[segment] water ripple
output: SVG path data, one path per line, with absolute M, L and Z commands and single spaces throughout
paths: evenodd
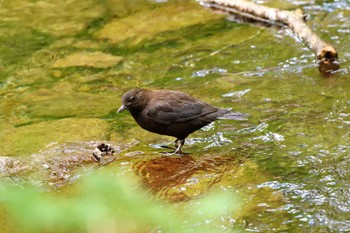
M 213 68 L 211 69 L 206 69 L 197 71 L 192 74 L 192 77 L 204 77 L 208 75 L 208 74 L 217 73 L 221 74 L 226 73 L 227 73 L 227 70 L 226 69 L 218 68 Z
M 252 140 L 262 140 L 264 142 L 278 142 L 283 141 L 285 140 L 284 136 L 276 133 L 270 132 L 268 132 L 264 135 L 252 138 Z
M 233 97 L 240 98 L 247 93 L 251 91 L 251 89 L 244 89 L 246 90 L 231 92 L 227 93 L 222 95 L 222 97 Z

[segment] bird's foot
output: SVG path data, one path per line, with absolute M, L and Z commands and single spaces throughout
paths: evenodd
M 93 159 L 97 162 L 100 162 L 103 156 L 109 155 L 113 155 L 115 152 L 113 148 L 112 148 L 110 144 L 102 143 L 95 148 L 92 155 L 93 155 Z
M 183 139 L 176 139 L 175 142 L 175 147 L 173 147 L 166 145 L 151 145 L 152 147 L 157 148 L 171 149 L 174 152 L 161 152 L 159 153 L 164 154 L 168 156 L 175 155 L 186 155 L 189 153 L 185 153 L 181 151 L 181 149 L 184 144 L 185 140 Z
M 176 138 L 175 143 L 176 151 L 175 149 L 174 154 L 181 155 L 186 155 L 186 153 L 182 152 L 181 149 L 183 146 L 185 142 L 185 139 L 177 139 Z

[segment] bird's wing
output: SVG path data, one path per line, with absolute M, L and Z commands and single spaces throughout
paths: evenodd
M 184 122 L 189 121 L 218 110 L 216 108 L 201 101 L 192 98 L 190 99 L 175 99 L 159 100 L 150 102 L 147 107 L 146 113 L 147 117 L 158 123 L 165 124 Z

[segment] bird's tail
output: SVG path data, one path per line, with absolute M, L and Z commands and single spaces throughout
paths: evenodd
M 233 112 L 229 111 L 222 116 L 218 117 L 218 119 L 222 119 L 235 120 L 244 121 L 248 119 L 245 117 L 249 116 L 249 114 L 237 112 Z

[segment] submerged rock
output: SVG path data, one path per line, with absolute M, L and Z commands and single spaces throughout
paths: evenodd
M 34 153 L 43 148 L 48 144 L 54 142 L 80 141 L 87 140 L 106 140 L 106 132 L 108 132 L 110 125 L 105 120 L 97 119 L 71 118 L 65 118 L 57 120 L 44 121 L 19 127 L 14 127 L 2 133 L 3 136 L 0 140 L 0 154 L 8 156 L 8 155 L 15 156 L 30 154 Z
M 107 68 L 118 64 L 122 59 L 122 57 L 112 55 L 96 51 L 98 52 L 83 52 L 71 54 L 61 59 L 56 60 L 54 64 L 53 65 L 54 68 L 62 68 L 78 66 L 85 66 L 99 68 Z
M 17 183 L 18 185 L 27 184 L 29 183 L 38 187 L 51 188 L 58 188 L 73 182 L 81 176 L 87 170 L 93 167 L 101 166 L 101 163 L 96 163 L 93 159 L 92 152 L 99 142 L 93 141 L 82 141 L 80 142 L 52 143 L 39 152 L 26 157 L 8 157 L 4 156 L 0 157 L 0 182 L 6 180 Z M 116 160 L 119 153 L 133 146 L 138 142 L 132 141 L 133 142 L 120 144 L 111 143 L 114 150 L 114 155 L 109 158 L 110 162 Z
M 118 43 L 129 39 L 134 45 L 145 39 L 152 39 L 158 34 L 163 32 L 181 30 L 182 28 L 191 26 L 222 17 L 223 16 L 212 14 L 211 12 L 204 9 L 198 5 L 189 2 L 185 4 L 167 5 L 169 6 L 160 7 L 150 11 L 143 12 L 139 12 L 130 16 L 120 19 L 116 19 L 105 25 L 96 35 L 99 38 L 107 38 L 113 43 Z

